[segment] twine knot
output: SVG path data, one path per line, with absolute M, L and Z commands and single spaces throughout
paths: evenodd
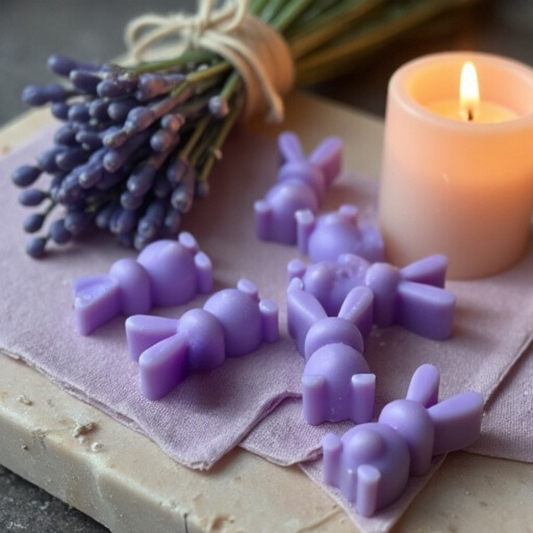
M 289 47 L 280 34 L 265 22 L 247 12 L 248 0 L 225 0 L 220 7 L 215 8 L 216 0 L 200 0 L 197 14 L 191 15 L 180 13 L 163 16 L 152 14 L 143 15 L 130 22 L 126 28 L 125 39 L 131 56 L 136 60 L 140 60 L 148 49 L 169 37 L 177 37 L 179 54 L 188 49 L 206 49 L 220 55 L 237 69 L 244 81 L 246 89 L 246 97 L 244 114 L 247 118 L 267 106 L 270 110 L 268 118 L 276 122 L 283 121 L 283 103 L 281 95 L 289 91 L 294 82 L 294 67 Z

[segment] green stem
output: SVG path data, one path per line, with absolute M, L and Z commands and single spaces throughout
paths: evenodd
M 57 204 L 57 202 L 53 200 L 50 200 L 50 202 L 42 214 L 45 218 L 51 213 L 56 206 Z
M 199 140 L 197 144 L 192 151 L 188 161 L 190 166 L 196 168 L 203 155 L 208 151 L 210 144 L 211 135 L 207 134 L 202 136 Z
M 265 22 L 270 23 L 277 15 L 282 8 L 286 0 L 269 0 L 265 5 L 260 14 L 260 18 L 262 18 Z
M 214 87 L 220 86 L 224 78 L 225 75 L 219 74 L 210 77 L 201 81 L 195 85 L 195 94 L 199 95 L 204 93 L 208 91 Z
M 198 176 L 198 181 L 206 181 L 216 160 L 220 157 L 220 150 L 240 114 L 242 106 L 241 104 L 235 104 L 231 112 L 225 118 L 217 134 L 209 148 L 209 154 Z
M 314 0 L 294 0 L 287 3 L 283 9 L 274 17 L 270 23 L 278 32 L 285 32 L 298 18 L 309 6 Z
M 253 0 L 250 6 L 250 7 L 249 11 L 253 14 L 257 16 L 260 15 L 266 4 L 269 0 Z
M 199 121 L 184 147 L 180 152 L 179 157 L 184 161 L 190 161 L 189 157 L 192 151 L 196 146 L 201 137 L 205 131 L 208 125 L 211 118 L 210 114 L 205 114 Z
M 222 100 L 228 101 L 235 92 L 238 87 L 241 81 L 241 77 L 239 71 L 235 71 L 230 74 L 227 80 L 219 95 Z
M 298 31 L 291 40 L 291 51 L 294 58 L 297 59 L 313 51 L 326 44 L 333 38 L 342 34 L 342 32 L 354 26 L 356 22 L 366 16 L 371 12 L 382 5 L 385 0 L 358 0 L 354 7 L 354 2 L 344 3 L 327 12 L 324 16 L 318 17 L 305 27 L 298 28 Z
M 195 98 L 178 107 L 175 111 L 186 117 L 190 115 L 194 115 L 198 112 L 203 108 L 207 108 L 211 95 L 201 96 L 202 97 Z
M 202 50 L 187 50 L 180 56 L 165 60 L 157 61 L 143 62 L 127 69 L 130 71 L 136 73 L 146 73 L 150 72 L 163 71 L 178 67 L 191 62 L 200 62 L 209 61 L 216 57 L 214 53 L 210 51 L 201 49 Z
M 170 97 L 174 97 L 179 95 L 186 91 L 186 90 L 190 89 L 191 85 L 186 78 L 182 83 L 172 90 L 169 95 Z
M 449 0 L 434 0 L 430 2 L 420 0 L 416 5 L 401 13 L 393 10 L 389 10 L 388 16 L 381 15 L 371 24 L 365 28 L 355 32 L 353 36 L 345 36 L 337 42 L 301 59 L 297 64 L 298 81 L 304 83 L 315 83 L 331 73 L 333 69 L 337 69 L 348 61 L 353 62 L 356 58 L 381 46 L 402 34 L 438 15 L 449 7 Z
M 191 83 L 197 83 L 217 74 L 223 73 L 232 68 L 233 68 L 231 64 L 225 61 L 222 61 L 212 66 L 201 70 L 195 71 L 187 75 L 187 81 Z

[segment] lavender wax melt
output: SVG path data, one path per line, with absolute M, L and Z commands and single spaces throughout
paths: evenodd
M 295 244 L 297 236 L 295 213 L 300 210 L 308 210 L 313 213 L 317 212 L 322 201 L 326 190 L 340 173 L 342 152 L 342 141 L 335 137 L 329 137 L 317 146 L 310 156 L 306 157 L 298 138 L 294 133 L 286 132 L 279 136 L 278 142 L 281 164 L 278 174 L 278 183 L 269 190 L 263 200 L 257 201 L 254 205 L 256 235 L 263 240 L 269 240 L 287 244 Z
M 419 476 L 429 472 L 432 456 L 461 449 L 473 444 L 479 438 L 483 408 L 483 398 L 478 392 L 466 392 L 458 394 L 438 403 L 440 372 L 435 366 L 427 364 L 418 368 L 413 376 L 405 399 L 393 401 L 384 407 L 377 423 L 361 424 L 349 430 L 340 438 L 332 433 L 323 438 L 323 479 L 326 484 L 339 488 L 347 500 L 356 506 L 357 512 L 365 516 L 371 516 L 378 510 L 389 505 L 399 498 L 406 486 L 409 475 Z
M 297 244 L 302 253 L 308 255 L 313 262 L 324 261 L 334 261 L 341 255 L 347 253 L 357 255 L 371 262 L 383 261 L 384 257 L 384 243 L 378 227 L 371 223 L 360 223 L 358 219 L 358 210 L 356 206 L 347 204 L 340 207 L 336 212 L 328 213 L 317 217 L 311 210 L 301 210 L 296 213 L 297 229 Z
M 323 261 L 307 266 L 299 259 L 292 260 L 287 267 L 289 280 L 296 278 L 302 279 L 304 289 L 315 296 L 329 316 L 336 316 L 340 309 L 345 298 L 352 289 L 359 286 L 367 287 L 373 292 L 373 321 L 379 327 L 385 327 L 394 324 L 400 325 L 419 335 L 438 340 L 446 339 L 451 335 L 455 305 L 455 296 L 443 288 L 446 274 L 447 260 L 445 256 L 437 254 L 420 260 L 400 269 L 386 263 L 370 263 L 361 257 L 351 254 L 343 254 L 335 261 Z
M 74 305 L 76 325 L 80 334 L 87 335 L 121 313 L 126 316 L 150 312 L 151 306 L 172 306 L 182 304 L 190 300 L 198 293 L 207 293 L 212 289 L 213 279 L 211 262 L 207 255 L 199 250 L 197 242 L 190 233 L 181 232 L 177 241 L 161 240 L 151 243 L 141 252 L 136 260 L 127 258 L 116 261 L 111 267 L 108 275 L 85 277 L 74 280 Z
M 254 351 L 264 342 L 275 342 L 278 338 L 278 307 L 272 300 L 260 300 L 256 285 L 249 280 L 241 279 L 236 288 L 223 289 L 210 297 L 201 309 L 188 310 L 180 319 L 138 315 L 126 319 L 126 333 L 130 358 L 139 363 L 141 388 L 142 392 L 148 399 L 157 400 L 168 394 L 184 379 L 191 373 L 210 371 L 223 364 L 226 357 L 238 357 Z
M 304 419 L 311 425 L 317 425 L 326 421 L 337 422 L 348 418 L 357 423 L 367 422 L 371 419 L 374 406 L 375 384 L 375 375 L 371 374 L 367 363 L 363 356 L 364 343 L 361 331 L 369 332 L 372 321 L 372 293 L 367 287 L 354 287 L 346 297 L 337 317 L 328 317 L 322 306 L 312 294 L 304 291 L 301 280 L 295 279 L 290 284 L 287 295 L 288 328 L 306 362 L 302 379 L 302 394 Z

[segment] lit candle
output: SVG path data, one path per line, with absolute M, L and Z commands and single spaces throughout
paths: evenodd
M 456 279 L 476 278 L 496 273 L 512 265 L 523 255 L 528 240 L 533 202 L 533 70 L 527 66 L 501 57 L 469 53 L 449 53 L 429 56 L 411 62 L 399 69 L 391 79 L 387 105 L 384 152 L 379 216 L 388 260 L 401 266 L 429 254 L 442 253 L 449 257 L 449 276 Z
M 461 71 L 460 84 L 458 88 L 458 98 L 440 100 L 428 103 L 425 107 L 439 115 L 458 120 L 482 123 L 491 123 L 500 122 L 517 118 L 516 113 L 504 106 L 496 103 L 480 99 L 478 78 L 475 66 L 470 60 L 464 63 Z

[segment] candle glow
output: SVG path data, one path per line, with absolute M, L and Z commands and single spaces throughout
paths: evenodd
M 397 71 L 391 80 L 388 94 L 379 216 L 387 260 L 399 266 L 404 266 L 425 256 L 438 253 L 446 255 L 449 261 L 449 278 L 454 279 L 473 279 L 496 274 L 513 265 L 523 256 L 528 244 L 533 203 L 533 153 L 531 149 L 533 137 L 533 68 L 515 61 L 485 54 L 468 52 L 438 54 L 412 61 Z M 478 72 L 481 97 L 476 104 L 475 87 L 470 86 L 471 68 L 467 66 L 461 84 L 461 71 L 469 60 Z M 462 84 L 466 93 L 460 90 Z
M 461 113 L 465 118 L 467 120 L 472 121 L 476 116 L 476 112 L 479 106 L 480 99 L 477 72 L 474 65 L 471 61 L 467 61 L 462 68 L 460 82 L 460 103 Z

